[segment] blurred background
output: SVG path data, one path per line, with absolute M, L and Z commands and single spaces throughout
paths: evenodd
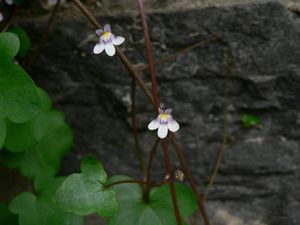
M 299 25 L 300 1 L 252 0 L 146 0 L 145 4 L 149 18 L 149 26 L 155 59 L 159 59 L 214 36 L 220 37 L 218 41 L 204 43 L 172 60 L 156 65 L 157 76 L 162 104 L 167 108 L 173 108 L 173 116 L 181 125 L 178 135 L 178 140 L 189 162 L 201 192 L 205 189 L 222 143 L 224 114 L 224 84 L 228 68 L 228 58 L 234 63 L 228 87 L 228 143 L 219 174 L 206 204 L 214 225 L 300 225 L 300 167 L 300 108 L 298 104 L 300 99 L 300 29 Z M 61 6 L 50 31 L 49 36 L 36 61 L 29 71 L 37 85 L 45 89 L 53 100 L 54 106 L 65 112 L 67 121 L 73 129 L 74 139 L 72 151 L 65 156 L 62 162 L 60 174 L 67 175 L 79 171 L 79 163 L 82 157 L 89 153 L 95 154 L 104 165 L 109 174 L 127 174 L 136 178 L 140 176 L 138 162 L 135 157 L 130 118 L 131 106 L 130 94 L 131 86 L 131 79 L 117 57 L 108 57 L 104 54 L 94 55 L 92 51 L 97 39 L 94 28 L 70 1 Z M 121 47 L 135 66 L 146 64 L 146 59 L 141 22 L 137 13 L 137 6 L 135 0 L 91 1 L 84 2 L 102 24 L 110 23 L 114 33 L 126 37 L 126 43 Z M 46 25 L 50 10 L 42 8 L 38 2 L 32 2 L 17 13 L 14 24 L 23 26 L 34 43 L 38 43 Z M 147 124 L 155 116 L 141 90 L 137 88 L 137 112 L 138 126 L 145 159 L 156 139 L 155 133 L 147 131 Z M 7 174 L 2 177 L 0 187 L 6 190 L 17 183 L 26 188 L 26 182 L 15 175 Z M 157 154 L 154 163 L 154 176 L 161 178 L 164 174 L 162 154 Z M 8 201 L 20 188 L 13 188 L 10 195 L 1 190 L 1 201 Z M 144 70 L 143 78 L 150 87 L 149 74 Z M 172 159 L 175 165 L 179 164 L 174 153 Z M 86 224 L 94 224 L 93 217 Z M 3 186 L 3 178 L 7 181 Z

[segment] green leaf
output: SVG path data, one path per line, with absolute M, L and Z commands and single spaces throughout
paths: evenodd
M 6 121 L 4 119 L 0 119 L 0 151 L 3 146 L 6 136 L 7 130 Z
M 0 203 L 0 224 L 3 225 L 17 225 L 18 223 L 18 217 L 14 214 L 10 212 L 6 206 L 6 205 L 1 202 Z
M 17 35 L 20 41 L 20 46 L 19 50 L 17 54 L 18 57 L 23 58 L 28 55 L 28 50 L 29 50 L 31 46 L 31 42 L 29 37 L 24 29 L 20 27 L 14 27 L 9 30 L 9 31 Z
M 257 116 L 250 114 L 243 114 L 241 120 L 244 126 L 248 128 L 251 127 L 252 127 L 261 123 L 261 118 Z
M 33 146 L 41 140 L 45 134 L 47 130 L 48 126 L 48 114 L 43 112 L 44 113 L 41 113 L 35 118 L 34 119 L 24 123 L 14 123 L 10 121 L 7 122 L 7 137 L 5 141 L 5 145 L 4 145 L 6 149 L 12 152 L 20 152 L 26 150 L 31 147 Z
M 13 212 L 19 215 L 19 224 L 22 225 L 83 225 L 83 219 L 80 217 L 73 214 L 63 212 L 57 208 L 53 201 L 53 197 L 56 190 L 60 186 L 64 179 L 64 178 L 47 179 L 48 183 L 48 186 L 42 186 L 39 191 L 37 195 L 27 192 L 22 193 L 15 197 L 8 208 Z
M 20 66 L 13 63 L 8 59 L 4 59 L 0 57 L 0 116 L 1 118 L 7 117 L 14 122 L 19 123 L 25 122 L 35 117 L 40 111 L 40 96 L 37 88 L 31 79 L 27 74 Z
M 40 98 L 41 102 L 41 106 L 40 104 L 41 109 L 45 111 L 49 111 L 50 110 L 52 106 L 52 102 L 51 99 L 47 93 L 47 92 L 40 88 L 38 88 Z
M 149 203 L 143 202 L 143 195 L 141 185 L 130 183 L 125 183 L 112 186 L 111 188 L 116 192 L 119 205 L 119 212 L 109 219 L 108 225 L 133 225 L 131 224 L 140 225 L 172 225 L 177 224 L 172 203 L 171 195 L 169 189 L 169 185 L 165 185 L 152 189 L 149 196 Z M 181 216 L 185 220 L 194 213 L 197 208 L 197 200 L 191 189 L 181 184 L 176 184 L 175 188 Z M 131 178 L 123 176 L 115 176 L 109 181 L 127 180 Z
M 18 52 L 20 46 L 20 42 L 17 35 L 7 32 L 3 32 L 5 33 L 0 33 L 0 51 L 1 53 L 0 58 L 4 58 L 13 59 L 16 55 Z
M 113 215 L 117 211 L 118 207 L 115 192 L 104 188 L 105 183 L 107 178 L 106 174 L 101 163 L 91 156 L 87 156 L 82 160 L 81 165 L 81 174 L 73 174 L 66 179 L 63 184 L 58 190 L 55 197 L 55 201 L 60 208 L 68 212 L 72 212 L 81 215 L 88 215 L 97 212 L 100 216 L 104 217 L 108 217 Z
M 6 32 L 8 33 L 0 33 L 0 91 L 0 118 L 3 118 L 7 117 L 14 122 L 19 123 L 25 122 L 35 117 L 40 111 L 40 97 L 37 88 L 34 83 L 25 71 L 18 65 L 13 63 L 12 60 L 17 53 L 19 49 L 20 43 L 18 37 L 14 34 Z
M 44 112 L 47 116 L 48 124 L 47 129 L 44 134 L 40 141 L 29 149 L 21 153 L 12 153 L 6 152 L 1 155 L 1 161 L 6 167 L 13 168 L 18 167 L 24 176 L 30 179 L 37 179 L 43 177 L 54 176 L 58 171 L 60 165 L 61 157 L 70 149 L 72 142 L 72 132 L 69 126 L 65 122 L 63 113 L 54 110 L 49 112 Z

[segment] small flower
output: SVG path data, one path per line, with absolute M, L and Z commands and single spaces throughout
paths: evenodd
M 148 128 L 149 130 L 153 130 L 158 129 L 158 133 L 157 131 L 158 137 L 162 139 L 166 137 L 169 129 L 171 132 L 175 132 L 179 130 L 179 124 L 173 118 L 171 114 L 172 110 L 173 109 L 167 109 L 165 110 L 159 109 L 159 114 L 156 119 L 153 120 L 149 123 Z
M 9 5 L 12 5 L 13 4 L 13 0 L 5 0 L 5 3 Z
M 9 5 L 12 5 L 13 4 L 13 0 L 5 0 L 5 3 Z M 0 11 L 0 23 L 4 18 L 4 17 L 2 13 Z M 0 1 L 1 3 L 1 0 Z
M 110 56 L 112 56 L 114 55 L 116 51 L 114 45 L 121 45 L 125 40 L 125 38 L 120 36 L 116 36 L 111 32 L 111 28 L 109 24 L 107 24 L 104 26 L 104 30 L 100 29 L 96 30 L 96 34 L 100 37 L 99 41 L 100 42 L 96 44 L 93 50 L 94 54 L 100 54 L 104 49 L 106 53 L 106 54 Z

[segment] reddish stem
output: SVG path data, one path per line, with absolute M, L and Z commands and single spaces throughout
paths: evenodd
M 170 135 L 175 148 L 176 152 L 181 163 L 185 174 L 186 174 L 189 182 L 193 191 L 196 195 L 197 196 L 197 200 L 200 212 L 203 218 L 205 225 L 210 225 L 210 223 L 205 209 L 204 202 L 203 198 L 197 189 L 197 186 L 194 180 L 191 172 L 188 166 L 188 164 L 177 142 L 176 137 L 174 133 L 171 133 Z
M 171 175 L 172 172 L 170 160 L 168 146 L 167 140 L 163 138 L 162 142 L 164 157 L 164 159 L 166 167 L 166 174 L 171 176 L 170 177 L 169 182 L 169 186 L 171 194 L 173 206 L 174 206 L 175 214 L 177 222 L 178 225 L 182 225 L 182 219 L 180 215 L 178 204 L 176 197 L 176 192 L 174 182 L 174 177 L 172 176 Z
M 36 50 L 33 54 L 31 58 L 29 58 L 29 60 L 25 68 L 29 70 L 38 57 L 39 54 L 48 37 L 51 26 L 52 25 L 56 14 L 59 8 L 59 7 L 61 0 L 58 0 L 55 6 L 52 11 L 48 21 L 45 29 L 42 35 L 42 37 L 38 45 Z
M 154 109 L 157 113 L 160 105 L 158 94 L 157 85 L 153 60 L 152 55 L 151 41 L 150 41 L 147 22 L 146 17 L 144 10 L 144 7 L 143 0 L 137 0 L 138 2 L 141 17 L 143 29 L 146 48 L 147 52 L 147 56 L 150 73 L 151 80 L 152 86 L 152 90 L 154 101 Z M 173 177 L 172 176 L 169 180 L 169 182 L 170 192 L 172 197 L 172 201 L 176 217 L 177 223 L 178 225 L 182 225 L 182 221 L 179 210 L 176 194 Z M 166 139 L 164 139 L 163 141 L 162 139 L 162 144 L 166 169 L 166 174 L 172 175 L 171 174 L 171 167 L 168 148 L 168 144 Z
M 143 0 L 138 0 L 139 9 L 142 22 L 143 29 L 145 42 L 147 53 L 148 64 L 150 72 L 152 87 L 152 94 L 153 92 L 155 110 L 158 111 L 160 104 L 157 87 L 157 83 L 156 78 L 152 53 L 151 41 L 150 40 L 148 28 L 146 16 L 144 11 L 144 7 Z
M 116 46 L 116 52 L 119 58 L 128 71 L 134 80 L 135 79 L 143 91 L 145 95 L 153 106 L 155 106 L 154 101 L 145 83 L 141 78 L 138 73 L 132 65 L 128 58 L 125 55 L 122 51 L 121 49 Z M 97 20 L 81 2 L 80 0 L 73 0 L 73 1 L 81 11 L 97 29 L 101 29 L 102 27 L 100 23 Z

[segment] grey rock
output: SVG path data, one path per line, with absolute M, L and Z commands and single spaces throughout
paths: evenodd
M 259 4 L 245 4 L 230 6 L 219 6 L 180 11 L 153 13 L 149 15 L 150 34 L 153 41 L 155 59 L 164 56 L 196 43 L 213 34 L 217 34 L 222 40 L 191 51 L 175 60 L 156 66 L 161 99 L 163 104 L 174 109 L 174 117 L 182 125 L 177 137 L 180 143 L 195 175 L 200 190 L 204 189 L 215 161 L 222 138 L 223 127 L 224 83 L 227 67 L 225 53 L 232 54 L 235 63 L 229 88 L 230 103 L 229 128 L 229 143 L 220 172 L 207 204 L 208 209 L 214 224 L 281 225 L 300 225 L 300 196 L 299 192 L 300 182 L 299 153 L 300 137 L 300 107 L 298 103 L 300 98 L 300 39 L 299 16 L 284 5 L 274 2 Z M 130 78 L 116 57 L 112 58 L 102 55 L 92 55 L 92 49 L 98 39 L 89 37 L 95 30 L 84 20 L 60 16 L 54 27 L 38 61 L 32 69 L 31 74 L 36 83 L 46 89 L 55 101 L 55 106 L 63 110 L 74 131 L 75 140 L 73 151 L 64 158 L 61 173 L 65 175 L 78 171 L 80 158 L 85 154 L 93 153 L 102 161 L 110 174 L 126 174 L 136 177 L 140 176 L 138 164 L 135 158 L 130 121 Z M 142 31 L 136 16 L 112 16 L 98 19 L 112 24 L 115 33 L 124 35 L 128 41 L 123 47 L 125 52 L 135 65 L 146 62 Z M 138 88 L 137 99 L 138 125 L 144 153 L 148 154 L 155 139 L 155 133 L 146 130 L 147 123 L 155 116 L 142 92 Z M 259 126 L 249 129 L 244 128 L 240 120 L 242 113 L 251 113 L 261 117 L 262 122 Z M 27 28 L 33 39 L 37 41 L 45 23 L 39 23 L 34 19 L 21 22 Z M 162 156 L 159 152 L 154 163 L 155 175 L 158 179 L 164 176 Z M 143 78 L 149 84 L 148 74 L 144 73 Z M 174 165 L 179 163 L 173 153 Z

